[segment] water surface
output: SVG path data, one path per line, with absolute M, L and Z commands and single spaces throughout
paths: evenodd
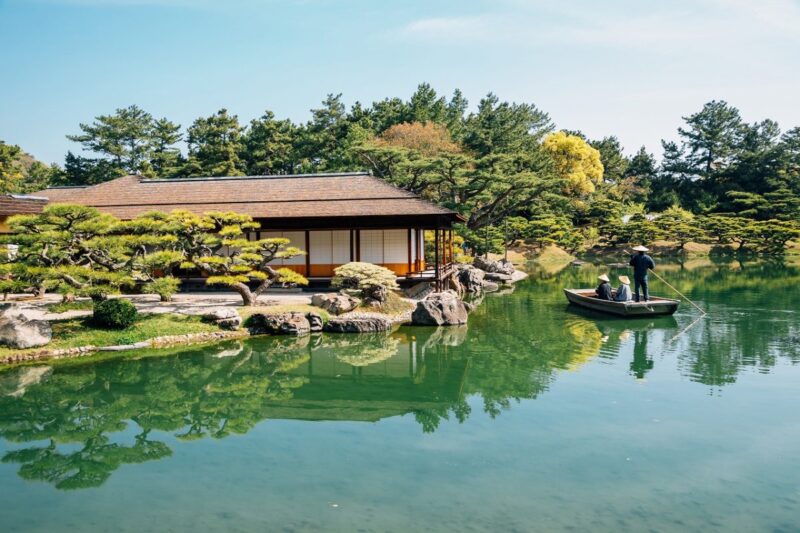
M 593 285 L 598 267 L 539 268 L 510 294 L 488 296 L 463 328 L 402 328 L 389 336 L 319 336 L 303 339 L 263 338 L 184 350 L 178 356 L 15 370 L 0 374 L 0 524 L 3 531 L 275 531 L 542 531 L 575 530 L 612 531 L 798 531 L 800 518 L 800 270 L 790 265 L 697 262 L 662 266 L 661 272 L 709 312 L 705 318 L 685 304 L 674 317 L 630 320 L 600 317 L 567 308 L 560 288 Z M 667 289 L 655 281 L 654 292 L 667 296 Z

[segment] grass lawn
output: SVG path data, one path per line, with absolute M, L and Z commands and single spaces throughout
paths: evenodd
M 393 292 L 388 292 L 387 301 L 382 304 L 380 308 L 375 308 L 368 306 L 363 306 L 359 308 L 360 311 L 381 313 L 392 316 L 397 316 L 408 312 L 414 309 L 415 305 Z
M 64 303 L 64 302 L 55 303 L 47 305 L 46 308 L 50 313 L 62 313 L 75 310 L 87 310 L 89 311 L 93 309 L 93 304 L 92 300 L 88 299 Z
M 99 346 L 130 344 L 162 336 L 221 331 L 216 325 L 203 323 L 199 317 L 176 314 L 161 314 L 157 315 L 143 315 L 130 327 L 124 330 L 104 329 L 98 328 L 92 324 L 89 318 L 76 319 L 52 322 L 53 334 L 53 340 L 44 348 L 57 349 L 78 347 L 90 345 Z M 35 351 L 43 348 L 34 348 L 23 350 L 16 350 L 5 347 L 0 347 L 0 357 L 16 353 L 23 353 Z

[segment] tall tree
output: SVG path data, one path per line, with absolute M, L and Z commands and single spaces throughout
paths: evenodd
M 5 194 L 18 191 L 25 176 L 19 163 L 19 158 L 21 150 L 19 146 L 7 144 L 0 140 L 0 193 Z
M 616 136 L 608 136 L 596 141 L 590 141 L 589 144 L 599 152 L 602 165 L 604 170 L 603 177 L 606 182 L 617 183 L 621 181 L 626 175 L 627 168 L 630 163 L 629 159 L 624 155 L 622 146 L 619 140 Z
M 65 157 L 63 178 L 63 182 L 55 182 L 56 185 L 94 185 L 117 178 L 125 174 L 125 171 L 117 166 L 111 161 L 107 159 L 97 158 L 88 158 L 73 154 L 70 150 Z
M 690 170 L 697 176 L 701 178 L 708 178 L 732 162 L 743 134 L 742 121 L 739 111 L 724 101 L 715 100 L 705 104 L 702 110 L 683 119 L 686 123 L 686 128 L 679 128 L 678 132 L 682 139 L 687 153 L 686 158 Z
M 603 179 L 603 167 L 601 160 L 600 152 L 579 137 L 560 131 L 547 135 L 542 144 L 543 148 L 550 156 L 555 166 L 556 173 L 564 180 L 567 194 L 578 198 L 585 197 L 593 192 Z
M 126 108 L 119 108 L 113 115 L 101 115 L 96 117 L 94 122 L 90 124 L 80 123 L 81 134 L 73 135 L 66 135 L 68 139 L 80 143 L 85 150 L 98 154 L 111 162 L 111 166 L 127 173 L 139 173 L 146 168 L 150 153 L 152 139 L 153 117 L 135 104 Z
M 183 137 L 180 131 L 181 126 L 172 122 L 165 118 L 161 118 L 152 123 L 150 147 L 150 159 L 149 163 L 152 170 L 152 174 L 156 177 L 163 178 L 168 178 L 176 176 L 180 172 L 183 162 L 180 149 L 175 145 L 181 141 Z
M 229 115 L 227 109 L 222 109 L 208 117 L 196 119 L 187 131 L 187 141 L 189 148 L 189 154 L 186 173 L 195 176 L 235 176 L 242 175 L 242 165 L 239 155 L 242 150 L 242 128 L 239 123 L 237 115 Z
M 533 150 L 543 137 L 554 128 L 548 115 L 531 104 L 520 104 L 501 102 L 497 96 L 491 93 L 480 101 L 477 112 L 468 117 L 465 127 L 464 145 L 481 157 L 495 153 L 510 153 Z
M 347 170 L 353 159 L 350 147 L 358 140 L 351 137 L 352 129 L 341 94 L 329 94 L 322 103 L 322 107 L 311 110 L 313 118 L 299 132 L 298 147 L 304 160 L 303 165 L 306 170 L 313 171 L 328 171 Z
M 267 110 L 260 118 L 252 120 L 243 140 L 243 146 L 242 159 L 246 173 L 250 175 L 263 175 L 293 173 L 297 162 L 297 157 L 293 142 L 296 129 L 290 120 L 276 120 L 273 112 Z

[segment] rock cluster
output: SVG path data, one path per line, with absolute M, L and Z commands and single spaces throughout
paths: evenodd
M 260 334 L 264 333 L 278 335 L 284 335 L 301 336 L 311 334 L 311 324 L 305 314 L 298 312 L 286 312 L 288 313 L 268 314 L 255 314 L 250 317 L 248 325 L 252 333 Z
M 15 306 L 5 306 L 0 312 L 0 343 L 9 347 L 19 349 L 24 349 L 42 346 L 48 344 L 52 338 L 52 329 L 48 321 L 41 320 L 29 319 Z
M 474 294 L 482 292 L 485 275 L 484 271 L 470 265 L 463 265 L 459 268 L 458 279 L 465 292 Z
M 482 293 L 497 291 L 499 288 L 499 282 L 505 283 L 512 278 L 504 274 L 493 272 L 489 273 L 472 265 L 460 265 L 458 271 L 456 278 L 458 282 L 459 294 L 465 294 L 478 295 Z
M 359 299 L 347 294 L 337 293 L 320 293 L 312 296 L 312 305 L 319 307 L 335 315 L 339 315 L 356 309 L 361 303 Z
M 466 305 L 458 297 L 454 292 L 446 291 L 447 292 L 433 293 L 423 300 L 419 301 L 416 308 L 412 314 L 412 324 L 417 325 L 433 325 L 437 326 L 452 325 L 461 325 L 467 323 L 468 313 Z
M 365 333 L 389 331 L 392 327 L 392 321 L 386 317 L 374 314 L 364 314 L 362 315 L 331 318 L 325 326 L 324 331 L 332 333 Z
M 236 330 L 240 328 L 242 324 L 242 318 L 235 309 L 228 307 L 222 307 L 211 310 L 203 315 L 203 320 L 215 324 L 223 329 L 232 330 Z
M 268 314 L 261 313 L 252 315 L 248 321 L 248 328 L 252 334 L 265 334 L 299 336 L 303 336 L 323 331 L 323 321 L 322 316 L 317 313 L 285 312 L 286 313 Z
M 510 275 L 514 273 L 515 269 L 512 263 L 504 259 L 496 261 L 480 256 L 476 256 L 473 262 L 474 266 L 488 273 L 496 273 Z

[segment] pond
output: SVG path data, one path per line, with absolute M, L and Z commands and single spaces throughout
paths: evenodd
M 463 328 L 406 328 L 381 336 L 320 336 L 302 339 L 263 338 L 181 350 L 179 355 L 16 369 L 0 374 L 0 525 L 3 531 L 275 531 L 501 531 L 564 530 L 623 531 L 748 530 L 797 531 L 800 511 L 800 267 L 783 265 L 697 262 L 659 266 L 661 274 L 709 312 L 704 318 L 686 304 L 673 317 L 629 320 L 592 316 L 567 307 L 561 287 L 593 286 L 599 267 L 536 268 L 512 293 L 488 296 Z M 653 292 L 669 296 L 667 287 L 654 280 Z

